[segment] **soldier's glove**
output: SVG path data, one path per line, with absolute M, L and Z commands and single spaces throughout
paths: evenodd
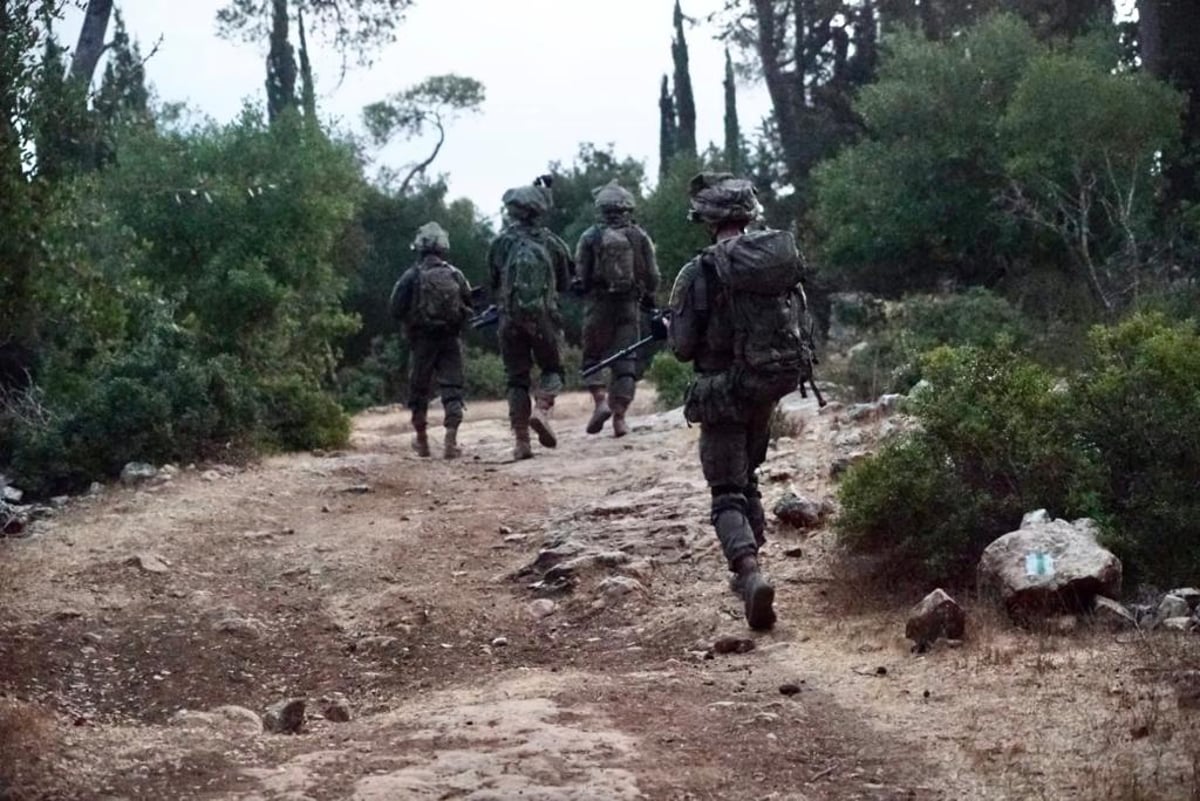
M 667 339 L 669 331 L 669 324 L 670 314 L 668 310 L 652 315 L 650 322 L 650 332 L 655 340 L 663 340 Z

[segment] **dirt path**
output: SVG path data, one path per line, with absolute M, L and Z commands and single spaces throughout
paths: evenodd
M 721 635 L 747 636 L 706 518 L 707 496 L 695 460 L 695 434 L 675 414 L 649 415 L 645 400 L 626 440 L 583 436 L 584 399 L 573 395 L 559 406 L 560 448 L 519 464 L 508 463 L 509 440 L 500 404 L 473 404 L 462 437 L 469 456 L 459 463 L 419 460 L 409 450 L 405 412 L 394 408 L 361 415 L 346 452 L 279 457 L 247 469 L 186 470 L 168 483 L 76 501 L 28 540 L 0 542 L 5 609 L 0 614 L 0 770 L 12 798 L 193 799 L 766 799 L 1192 798 L 1195 727 L 1146 665 L 1147 655 L 1176 654 L 1177 640 L 1122 642 L 1105 635 L 1021 633 L 984 617 L 965 646 L 914 658 L 901 637 L 907 596 L 874 603 L 840 579 L 827 537 L 774 531 L 765 557 L 778 585 L 781 625 L 747 654 L 713 655 L 708 648 Z M 788 400 L 799 436 L 780 441 L 764 471 L 768 504 L 788 489 L 827 495 L 830 458 L 876 432 L 846 427 L 808 402 Z M 309 720 L 299 736 L 265 734 L 257 717 L 272 702 L 306 698 Z M 322 700 L 341 697 L 353 712 L 349 723 L 325 720 Z M 1132 780 L 1156 795 L 1118 794 Z

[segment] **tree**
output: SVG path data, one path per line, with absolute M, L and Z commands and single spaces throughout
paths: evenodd
M 382 146 L 399 135 L 409 139 L 421 135 L 430 127 L 435 129 L 437 138 L 431 153 L 425 158 L 414 164 L 399 185 L 398 192 L 403 195 L 417 176 L 423 175 L 439 154 L 446 138 L 446 127 L 453 118 L 462 113 L 478 112 L 486 97 L 484 85 L 472 78 L 450 74 L 431 77 L 412 87 L 392 95 L 389 99 L 371 104 L 363 109 L 363 118 L 369 134 L 377 145 Z
M 688 48 L 684 30 L 684 19 L 679 0 L 676 0 L 674 11 L 674 25 L 675 33 L 672 45 L 672 53 L 674 65 L 674 98 L 678 122 L 676 131 L 675 154 L 688 158 L 696 158 L 698 152 L 696 130 L 696 110 L 690 72 Z
M 874 0 L 736 0 L 730 3 L 725 25 L 725 38 L 751 56 L 752 69 L 764 79 L 771 99 L 777 144 L 786 167 L 786 178 L 797 191 L 801 208 L 807 202 L 808 178 L 814 166 L 854 138 L 860 129 L 850 101 L 855 90 L 873 77 L 877 48 L 877 25 Z
M 735 174 L 740 174 L 745 166 L 744 145 L 741 134 L 738 116 L 735 75 L 732 61 L 728 48 L 725 52 L 725 73 L 724 86 L 725 108 L 725 137 L 724 156 L 728 169 Z
M 1168 190 L 1173 201 L 1200 202 L 1200 11 L 1195 4 L 1173 0 L 1139 0 L 1137 7 L 1139 12 L 1139 46 L 1142 62 L 1149 73 L 1172 84 L 1175 88 L 1191 97 L 1184 121 L 1183 140 L 1185 145 L 1167 163 Z
M 281 13 L 288 21 L 306 14 L 317 32 L 345 58 L 348 53 L 356 53 L 359 63 L 368 63 L 378 48 L 394 41 L 396 30 L 414 0 L 230 0 L 217 14 L 219 29 L 223 36 L 257 42 L 267 39 L 278 25 L 278 17 Z
M 294 51 L 289 39 L 288 0 L 272 0 L 272 26 L 270 34 L 270 47 L 267 59 L 267 74 L 266 85 L 268 114 L 271 121 L 276 120 L 285 110 L 296 107 L 296 96 L 295 87 L 297 68 Z
M 945 40 L 962 32 L 991 14 L 1002 12 L 1013 13 L 1023 18 L 1041 39 L 1075 37 L 1097 22 L 1112 23 L 1114 9 L 1112 0 L 970 0 L 878 0 L 879 12 L 885 32 L 889 35 L 897 33 L 903 28 L 916 29 L 931 39 Z
M 1168 86 L 1142 73 L 1115 73 L 1106 66 L 1072 54 L 1052 54 L 1033 61 L 1015 91 L 999 130 L 1008 144 L 1007 171 L 1011 181 L 1006 195 L 1013 213 L 1060 240 L 1080 276 L 1086 280 L 1101 308 L 1110 315 L 1139 299 L 1145 269 L 1151 262 L 1147 244 L 1152 240 L 1155 203 L 1161 177 L 1156 164 L 1163 153 L 1172 153 L 1179 141 L 1184 98 Z
M 80 33 L 70 66 L 70 78 L 84 87 L 90 86 L 100 59 L 107 47 L 104 41 L 110 18 L 113 12 L 113 0 L 88 0 Z
M 101 83 L 94 99 L 94 107 L 102 122 L 110 126 L 118 123 L 151 121 L 149 105 L 149 91 L 147 87 L 144 63 L 138 44 L 130 40 L 122 17 L 118 11 L 115 15 L 115 31 Z
M 677 152 L 678 129 L 674 99 L 670 91 L 668 76 L 663 75 L 661 85 L 659 104 L 660 119 L 659 166 L 659 175 L 660 179 L 668 173 L 672 162 Z

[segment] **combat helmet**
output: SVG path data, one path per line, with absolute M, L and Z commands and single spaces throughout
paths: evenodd
M 729 173 L 704 172 L 694 176 L 689 185 L 689 220 L 714 225 L 729 223 L 749 223 L 756 219 L 762 211 L 753 182 Z
M 411 249 L 422 255 L 433 253 L 443 255 L 450 251 L 449 233 L 436 222 L 428 222 L 420 227 L 417 231 L 411 246 Z
M 548 214 L 553 209 L 553 196 L 551 190 L 552 176 L 540 176 L 533 184 L 507 190 L 502 197 L 502 202 L 510 218 L 524 222 L 535 222 Z

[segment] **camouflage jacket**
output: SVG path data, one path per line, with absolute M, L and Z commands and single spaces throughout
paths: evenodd
M 654 243 L 646 232 L 638 225 L 631 223 L 620 227 L 629 238 L 634 248 L 635 258 L 636 286 L 634 296 L 642 294 L 653 294 L 657 289 L 660 282 L 660 275 L 657 264 Z M 577 273 L 584 294 L 601 293 L 607 288 L 598 285 L 593 276 L 597 263 L 600 234 L 606 226 L 602 224 L 596 224 L 587 229 L 581 236 L 577 245 L 575 261 Z

